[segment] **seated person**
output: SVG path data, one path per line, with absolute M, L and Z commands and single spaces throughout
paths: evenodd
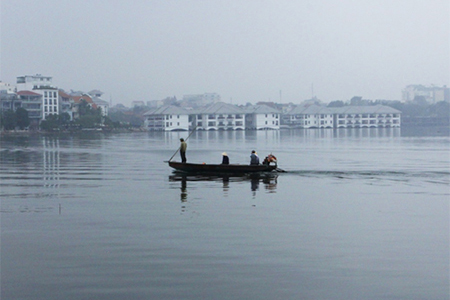
M 259 158 L 255 150 L 252 150 L 250 157 L 251 161 L 250 159 L 250 165 L 259 165 Z

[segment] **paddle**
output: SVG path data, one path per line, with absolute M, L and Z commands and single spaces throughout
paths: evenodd
M 178 152 L 180 148 L 179 147 L 168 161 L 163 161 L 166 163 L 170 162 L 173 158 Z M 195 126 L 194 129 L 193 129 L 185 140 L 186 141 L 188 140 L 192 133 L 196 130 L 197 126 Z

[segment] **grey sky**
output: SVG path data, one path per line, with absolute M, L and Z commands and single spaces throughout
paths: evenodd
M 161 1 L 41 0 L 1 0 L 1 36 L 0 81 L 14 83 L 17 76 L 39 74 L 53 77 L 54 84 L 61 88 L 88 91 L 95 88 L 103 91 L 108 101 L 111 96 L 113 103 L 129 104 L 133 100 L 153 100 L 175 95 L 179 99 L 185 94 L 218 92 L 224 101 L 239 104 L 269 100 L 279 102 L 281 89 L 282 102 L 300 102 L 311 97 L 313 88 L 314 94 L 323 101 L 347 100 L 356 95 L 369 99 L 401 99 L 401 89 L 409 84 L 448 85 L 450 80 L 450 2 L 446 0 L 261 0 Z

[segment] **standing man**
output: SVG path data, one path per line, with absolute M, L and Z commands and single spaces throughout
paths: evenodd
M 182 161 L 182 163 L 186 163 L 187 159 L 186 158 L 186 154 L 187 144 L 182 137 L 181 139 L 180 137 L 180 143 L 181 141 L 180 148 L 180 154 Z

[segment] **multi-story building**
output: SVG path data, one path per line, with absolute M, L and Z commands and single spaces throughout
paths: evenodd
M 442 101 L 450 102 L 450 88 L 444 85 L 443 87 L 432 86 L 414 85 L 409 85 L 404 89 L 402 91 L 402 101 L 406 102 L 410 102 L 418 98 L 421 98 L 427 102 L 431 104 Z
M 334 120 L 335 128 L 361 128 L 394 127 L 400 127 L 401 123 L 401 111 L 400 111 L 388 106 L 378 105 L 374 106 L 346 106 L 337 108 L 333 108 L 334 112 Z
M 280 130 L 282 114 L 276 109 L 265 105 L 257 105 L 244 108 L 220 102 L 212 105 L 194 110 L 188 110 L 174 106 L 166 106 L 152 109 L 144 114 L 145 118 L 145 129 L 150 130 L 162 130 L 166 131 L 195 129 L 200 130 L 242 130 L 249 129 L 264 130 L 271 129 Z M 289 128 L 372 128 L 401 127 L 401 112 L 393 108 L 381 105 L 371 106 L 362 106 L 326 107 L 317 105 L 297 106 L 285 115 L 287 121 L 284 125 Z
M 16 91 L 16 87 L 8 83 L 7 83 L 0 81 L 0 92 L 3 91 L 7 93 L 14 93 Z
M 109 103 L 106 101 L 98 97 L 93 96 L 92 99 L 93 103 L 97 106 L 96 107 L 100 109 L 101 111 L 102 116 L 108 116 L 109 110 Z
M 178 107 L 174 106 L 164 106 L 152 109 L 144 113 L 144 129 L 151 131 L 180 131 L 189 130 L 189 115 L 188 111 L 183 108 Z
M 21 102 L 21 107 L 28 111 L 28 115 L 30 122 L 30 127 L 34 128 L 38 128 L 40 121 L 42 118 L 42 95 L 31 91 L 21 91 L 17 93 Z
M 70 116 L 70 120 L 73 120 L 73 110 L 74 100 L 70 95 L 65 92 L 61 90 L 58 91 L 59 101 L 59 110 L 60 114 L 66 113 Z
M 280 129 L 280 112 L 276 109 L 266 105 L 262 104 L 263 105 L 254 105 L 244 108 L 245 114 L 245 127 L 248 129 L 264 130 L 273 129 L 275 130 Z
M 315 105 L 307 105 L 305 106 L 298 106 L 294 108 L 286 114 L 289 117 L 285 118 L 289 126 L 293 127 L 306 128 L 334 128 L 333 117 L 333 111 L 329 108 L 321 106 Z
M 390 107 L 381 105 L 371 106 L 355 106 L 333 107 L 324 107 L 316 105 L 305 107 L 299 106 L 287 113 L 290 127 L 309 128 L 353 128 L 400 127 L 401 121 L 401 111 L 395 109 Z
M 59 114 L 59 101 L 58 92 L 57 88 L 52 85 L 52 77 L 46 76 L 42 76 L 41 74 L 29 75 L 21 76 L 17 77 L 17 91 L 32 91 L 41 95 L 42 95 L 42 119 L 46 119 L 47 116 L 51 114 Z
M 71 96 L 73 100 L 73 109 L 72 107 L 73 114 L 73 118 L 76 119 L 80 118 L 80 105 L 83 101 L 86 102 L 87 105 L 94 109 L 98 108 L 97 107 L 90 96 L 85 94 L 84 94 L 80 96 Z
M 191 126 L 197 127 L 197 130 L 245 130 L 245 111 L 236 106 L 222 102 L 218 102 L 203 108 L 198 109 L 191 112 Z

